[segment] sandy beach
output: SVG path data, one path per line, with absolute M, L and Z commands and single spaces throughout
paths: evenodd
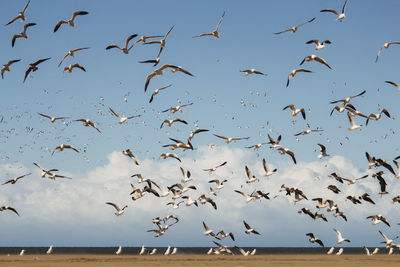
M 94 266 L 98 267 L 105 266 L 199 266 L 262 266 L 322 266 L 326 267 L 331 266 L 364 266 L 367 264 L 374 266 L 396 266 L 400 261 L 400 255 L 376 255 L 372 256 L 360 255 L 343 255 L 339 256 L 333 255 L 258 255 L 246 257 L 240 256 L 188 255 L 162 256 L 164 255 L 152 256 L 108 255 L 27 255 L 21 256 L 13 255 L 9 256 L 5 255 L 0 255 L 0 266 L 26 266 L 39 267 L 88 266 Z

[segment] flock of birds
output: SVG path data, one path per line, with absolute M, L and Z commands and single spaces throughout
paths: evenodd
M 217 165 L 202 170 L 216 176 L 209 180 L 210 191 L 199 193 L 198 197 L 192 196 L 199 189 L 189 182 L 194 181 L 190 171 L 180 167 L 182 175 L 181 181 L 171 185 L 165 186 L 141 173 L 132 174 L 131 178 L 137 178 L 137 183 L 131 183 L 131 191 L 130 195 L 133 202 L 145 197 L 171 198 L 167 205 L 173 210 L 180 209 L 182 204 L 187 207 L 207 204 L 214 210 L 218 209 L 217 193 L 221 191 L 229 180 L 225 178 L 218 178 L 214 173 L 230 164 L 226 160 Z M 394 167 L 387 160 L 372 156 L 365 152 L 369 170 L 376 169 L 374 173 L 351 179 L 334 172 L 327 176 L 337 182 L 326 187 L 336 195 L 340 194 L 341 190 L 339 186 L 347 182 L 349 186 L 359 183 L 364 179 L 375 179 L 379 185 L 379 196 L 389 194 L 386 181 L 389 175 L 399 179 L 400 173 L 399 156 L 393 159 Z M 349 123 L 349 132 L 362 128 L 354 119 L 360 117 L 366 119 L 365 126 L 372 120 L 378 121 L 384 115 L 391 119 L 389 111 L 384 108 L 377 113 L 364 114 L 351 103 L 354 99 L 366 95 L 366 89 L 358 94 L 330 102 L 334 106 L 330 114 L 346 112 Z M 127 55 L 137 43 L 158 45 L 159 49 L 156 58 L 139 62 L 149 63 L 156 67 L 160 63 L 162 54 L 167 45 L 167 38 L 173 33 L 174 25 L 163 35 L 145 35 L 135 40 L 139 34 L 132 34 L 127 37 L 123 47 L 113 43 L 107 46 L 106 50 L 117 49 Z M 242 197 L 246 203 L 254 202 L 284 196 L 296 203 L 310 201 L 304 190 L 282 184 L 278 194 L 273 197 L 268 192 L 258 189 L 248 193 L 244 186 L 233 191 Z M 340 217 L 347 222 L 347 216 L 333 199 L 326 198 L 327 194 L 321 196 L 310 199 L 317 203 L 316 210 L 312 210 L 306 207 L 299 209 L 298 213 L 309 216 L 312 220 L 328 221 L 326 213 L 330 213 L 335 217 Z M 195 150 L 193 139 L 198 134 L 210 132 L 210 130 L 199 128 L 190 133 L 186 141 L 170 137 L 171 144 L 162 145 L 172 151 L 160 154 L 161 159 L 174 159 L 179 165 L 182 161 L 178 154 L 172 152 L 176 150 L 188 151 Z M 222 244 L 224 237 L 235 241 L 234 234 L 224 229 L 215 232 L 203 220 L 204 235 L 210 237 L 215 245 L 206 254 L 234 254 L 231 248 Z M 297 164 L 296 155 L 292 150 L 281 145 L 282 135 L 273 137 L 268 134 L 268 138 L 265 142 L 245 147 L 256 151 L 265 145 L 283 155 L 288 155 L 295 165 Z M 165 63 L 147 75 L 144 80 L 144 93 L 150 88 L 150 81 L 170 70 L 173 73 L 180 73 L 188 77 L 195 77 L 191 72 L 180 66 Z M 171 214 L 162 218 L 158 217 L 153 219 L 154 229 L 147 230 L 159 238 L 180 221 L 176 215 Z M 86 11 L 75 11 L 70 20 L 61 20 L 54 26 L 54 32 L 61 30 L 63 24 L 74 27 L 81 17 L 90 14 Z M 57 179 L 62 178 L 69 179 L 73 178 L 60 174 L 57 168 L 45 168 L 34 162 L 33 164 L 40 170 L 42 178 Z M 348 200 L 356 206 L 365 202 L 369 205 L 375 205 L 374 196 L 365 193 L 359 196 L 344 196 Z M 22 45 L 22 40 L 17 42 L 19 38 L 28 39 L 27 31 L 36 23 L 24 23 L 22 32 L 12 36 L 11 46 Z M 31 74 L 39 70 L 39 65 L 52 59 L 48 57 L 37 60 L 29 65 L 23 78 L 23 84 L 27 81 Z M 234 137 L 213 133 L 214 136 L 228 144 L 248 140 L 250 136 Z M 292 118 L 300 114 L 306 121 L 306 111 L 304 107 L 297 107 L 292 103 L 282 109 L 289 110 Z M 219 32 L 225 13 L 224 11 L 216 27 L 212 32 L 195 35 L 193 38 L 207 37 L 220 38 Z M 244 171 L 247 184 L 259 183 L 260 179 L 246 164 Z M 387 237 L 383 232 L 379 232 L 390 255 L 396 247 L 400 249 L 400 244 L 395 244 L 394 240 Z M 121 216 L 127 211 L 130 204 L 119 205 L 112 202 L 105 202 L 113 208 L 115 216 Z M 332 9 L 320 10 L 324 13 L 332 13 L 337 16 L 336 20 L 341 21 L 346 18 L 345 11 L 348 0 L 346 0 L 340 12 Z M 110 114 L 118 119 L 120 125 L 141 115 L 122 116 L 112 108 L 108 107 Z M 14 18 L 8 22 L 6 26 L 27 20 L 25 14 L 30 4 L 29 0 L 22 11 Z M 314 44 L 317 51 L 323 49 L 332 44 L 329 40 L 312 39 L 305 44 Z M 314 60 L 332 70 L 326 60 L 316 55 L 311 55 L 304 58 L 300 63 L 301 65 Z M 160 128 L 180 124 L 188 124 L 187 120 L 176 118 L 162 120 Z M 365 218 L 371 220 L 374 225 L 381 223 L 391 226 L 387 219 L 381 214 L 373 214 Z M 73 57 L 77 53 L 89 49 L 89 46 L 69 50 L 62 58 L 58 65 L 59 68 L 68 57 Z M 304 67 L 290 71 L 286 83 L 287 88 L 298 73 L 313 73 Z M 69 119 L 69 117 L 58 117 L 38 112 L 37 116 L 52 123 Z M 243 220 L 243 232 L 247 235 L 262 235 L 251 224 Z M 82 118 L 73 120 L 102 133 L 99 127 L 91 119 Z M 294 33 L 314 21 L 315 17 L 299 25 L 274 34 Z M 2 79 L 6 78 L 5 74 L 10 71 L 12 65 L 18 63 L 22 59 L 10 59 L 1 69 Z M 62 144 L 54 148 L 53 153 L 69 150 L 79 153 L 79 149 L 70 144 Z M 194 103 L 188 103 L 162 110 L 161 114 L 168 112 L 173 115 Z M 265 178 L 276 174 L 279 170 L 270 168 L 265 158 L 262 161 Z M 315 233 L 305 233 L 309 241 L 324 248 L 324 242 L 317 237 Z M 120 152 L 132 160 L 133 164 L 140 165 L 132 150 L 127 149 Z M 337 245 L 352 241 L 343 237 L 339 229 L 332 229 L 337 237 Z M 295 134 L 295 137 L 324 131 L 319 128 L 310 128 Z M 27 173 L 6 181 L 1 185 L 14 184 L 33 173 Z M 246 76 L 253 75 L 268 75 L 256 69 L 239 70 Z M 86 70 L 82 65 L 76 63 L 64 67 L 64 71 L 70 73 L 75 69 Z M 171 86 L 171 84 L 155 90 L 150 96 L 150 104 L 156 96 Z M 326 146 L 318 143 L 320 150 L 319 158 L 329 157 Z M 245 256 L 254 255 L 256 250 L 247 251 L 235 245 L 236 251 Z M 376 62 L 384 49 L 400 42 L 389 42 L 384 44 L 377 54 Z M 20 216 L 16 208 L 5 205 L 0 207 L 0 211 L 11 211 Z M 143 246 L 140 255 L 157 253 L 157 249 L 150 250 Z M 176 254 L 178 249 L 169 247 L 164 254 L 170 255 Z M 400 90 L 400 85 L 392 81 L 385 82 Z M 378 248 L 371 252 L 365 247 L 366 254 L 371 255 L 378 253 Z M 393 196 L 392 203 L 400 203 L 400 196 Z M 344 248 L 340 248 L 336 255 L 342 254 Z M 333 246 L 326 254 L 334 253 Z M 51 254 L 54 247 L 50 247 L 47 254 Z M 115 254 L 122 254 L 121 246 Z

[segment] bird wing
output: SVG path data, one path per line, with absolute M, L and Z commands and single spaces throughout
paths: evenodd
M 342 239 L 342 235 L 341 234 L 337 229 L 333 229 L 337 235 L 339 241 L 339 239 Z
M 304 23 L 297 26 L 296 28 L 298 28 L 304 26 L 306 24 L 310 23 L 315 20 L 315 17 L 310 20 Z
M 342 12 L 344 15 L 345 11 L 345 10 L 348 0 L 346 0 L 342 8 Z
M 245 224 L 246 229 L 251 229 L 251 228 L 245 220 L 243 220 L 244 226 Z
M 106 50 L 108 50 L 113 48 L 117 48 L 121 50 L 123 49 L 118 46 L 119 45 L 114 44 L 112 44 L 108 46 L 107 45 Z
M 131 35 L 126 39 L 125 48 L 127 48 L 130 41 L 134 38 L 138 36 L 138 34 L 134 34 L 132 35 Z
M 112 108 L 109 107 L 109 109 L 113 115 L 119 118 L 121 118 L 119 114 L 115 112 Z
M 45 59 L 40 59 L 33 63 L 34 64 L 31 64 L 36 66 L 43 62 L 47 61 L 48 60 L 52 58 L 43 58 Z
M 104 203 L 112 206 L 118 211 L 120 211 L 120 208 L 118 207 L 119 206 L 114 203 L 108 202 Z
M 150 81 L 156 74 L 157 73 L 153 72 L 149 74 L 146 78 L 145 86 L 144 91 L 146 92 L 148 86 Z
M 292 31 L 292 29 L 288 29 L 280 32 L 273 33 L 276 34 L 280 34 L 285 33 L 291 31 Z
M 68 23 L 68 22 L 64 20 L 60 20 L 60 22 L 59 20 L 55 27 L 53 32 L 56 32 L 62 24 L 67 23 Z
M 37 25 L 35 24 L 37 23 L 27 23 L 24 25 L 23 32 L 27 33 L 26 32 L 27 28 L 33 26 Z
M 326 66 L 331 69 L 331 68 L 327 62 L 323 59 L 319 57 L 316 57 L 315 60 L 320 63 Z
M 191 37 L 194 38 L 206 36 L 211 36 L 214 34 L 212 33 L 205 33 Z
M 72 16 L 71 20 L 74 21 L 74 19 L 77 17 L 75 16 L 81 15 L 85 15 L 90 14 L 88 12 L 84 11 L 75 11 Z
M 336 14 L 337 16 L 341 15 L 335 10 L 331 9 L 324 9 L 319 12 L 330 12 Z
M 32 70 L 32 69 L 30 66 L 25 73 L 24 79 L 23 82 L 24 83 L 29 74 Z

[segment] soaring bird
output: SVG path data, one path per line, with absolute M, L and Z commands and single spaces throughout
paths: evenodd
M 121 50 L 124 54 L 129 54 L 130 51 L 135 44 L 131 45 L 128 49 L 129 42 L 134 38 L 138 36 L 138 34 L 133 34 L 129 36 L 128 36 L 125 43 L 125 46 L 122 48 L 115 44 L 112 44 L 106 47 L 106 51 L 107 50 L 114 48 L 117 48 Z
M 28 35 L 26 33 L 28 27 L 34 26 L 37 24 L 35 23 L 28 23 L 24 24 L 24 26 L 23 31 L 18 34 L 14 34 L 12 38 L 12 47 L 14 47 L 16 39 L 18 38 L 22 38 L 27 39 L 28 37 Z
M 40 116 L 50 119 L 51 123 L 53 123 L 57 120 L 61 120 L 69 118 L 67 117 L 53 117 L 45 114 L 39 113 L 38 113 Z
M 125 211 L 125 210 L 128 206 L 126 205 L 121 209 L 119 206 L 114 203 L 110 202 L 108 202 L 104 203 L 112 206 L 116 209 L 116 212 L 114 213 L 117 217 L 118 216 L 122 215 Z
M 52 154 L 55 154 L 53 153 L 57 150 L 61 152 L 62 151 L 65 149 L 70 149 L 78 153 L 79 153 L 79 151 L 71 145 L 66 144 L 62 144 L 59 146 L 55 147 L 55 149 L 54 149 Z
M 86 72 L 86 69 L 81 65 L 77 63 L 73 64 L 71 64 L 63 69 L 63 71 L 68 73 L 72 73 L 73 69 L 76 68 L 80 69 L 85 72 Z
M 218 166 L 206 169 L 203 169 L 203 171 L 208 171 L 210 173 L 214 172 L 219 168 L 227 164 L 227 161 L 224 162 L 219 165 Z
M 93 122 L 89 119 L 79 119 L 74 121 L 78 121 L 83 122 L 83 126 L 87 127 L 90 126 L 97 130 L 100 134 L 101 132 Z
M 341 21 L 346 17 L 345 12 L 346 5 L 348 1 L 349 0 L 346 0 L 342 8 L 342 10 L 340 14 L 338 11 L 331 9 L 324 9 L 319 12 L 330 12 L 336 14 L 337 16 L 336 20 Z
M 296 110 L 295 105 L 291 104 L 286 106 L 282 109 L 285 110 L 288 108 L 290 108 L 292 112 L 291 113 L 292 117 L 294 117 L 298 114 L 301 113 L 302 117 L 304 118 L 302 119 L 306 119 L 306 115 L 305 110 L 304 108 L 297 109 Z
M 78 48 L 71 50 L 70 49 L 67 53 L 62 59 L 58 65 L 58 67 L 60 67 L 64 60 L 69 56 L 73 57 L 75 56 L 75 52 L 88 49 L 91 47 L 84 47 L 82 48 Z
M 129 149 L 125 149 L 127 150 L 122 151 L 122 153 L 132 159 L 135 164 L 138 165 L 139 165 L 139 164 L 136 158 L 133 154 L 131 150 Z M 133 177 L 132 175 L 131 177 Z
M 225 15 L 225 11 L 224 11 L 214 31 L 210 33 L 205 33 L 195 36 L 193 36 L 193 38 L 207 36 L 214 36 L 214 38 L 219 38 L 219 34 L 218 31 L 223 19 L 224 15 Z
M 390 114 L 384 107 L 379 113 L 375 114 L 373 113 L 369 114 L 369 115 L 366 121 L 366 125 L 368 125 L 368 123 L 370 119 L 370 118 L 374 118 L 375 120 L 379 120 L 381 118 L 382 114 L 384 114 L 389 118 L 391 118 Z
M 277 169 L 276 168 L 272 170 L 269 169 L 271 168 L 269 168 L 265 159 L 266 158 L 263 158 L 263 162 L 262 160 L 264 170 L 265 172 L 264 177 L 267 177 L 272 175 L 277 172 Z
M 265 74 L 255 69 L 248 69 L 244 70 L 240 70 L 240 72 L 244 72 L 244 75 L 247 76 L 251 74 L 255 74 L 267 76 L 267 74 Z
M 314 243 L 314 242 L 318 243 L 321 247 L 325 247 L 324 246 L 323 242 L 319 239 L 315 237 L 313 233 L 308 233 L 305 235 L 309 237 L 309 242 Z
M 292 159 L 295 164 L 297 164 L 294 152 L 292 152 L 292 151 L 288 149 L 283 147 L 279 147 L 278 150 L 280 154 L 288 154 Z
M 400 85 L 398 83 L 391 81 L 385 81 L 385 82 L 394 86 L 398 89 L 400 90 Z M 399 92 L 400 94 L 400 91 Z
M 160 112 L 164 113 L 170 111 L 171 114 L 173 114 L 177 112 L 183 108 L 184 107 L 188 106 L 193 105 L 193 101 L 192 103 L 185 104 L 176 106 L 175 107 L 171 107 Z
M 321 42 L 317 39 L 312 39 L 314 40 L 307 41 L 306 44 L 310 44 L 314 43 L 316 45 L 315 50 L 319 50 L 324 48 L 325 46 L 325 44 L 330 44 L 332 43 L 328 40 L 324 40 L 326 41 Z
M 330 104 L 341 103 L 343 106 L 347 106 L 349 103 L 351 99 L 364 95 L 366 92 L 366 90 L 365 90 L 360 93 L 356 95 L 347 97 L 348 98 L 336 100 L 335 101 L 331 101 Z
M 160 129 L 162 128 L 164 124 L 167 124 L 169 127 L 176 122 L 180 122 L 184 124 L 188 124 L 187 123 L 185 120 L 178 118 L 177 118 L 173 120 L 169 120 L 167 119 L 163 121 L 160 127 Z
M 3 80 L 4 78 L 4 74 L 5 72 L 9 72 L 10 71 L 10 67 L 12 64 L 20 61 L 20 59 L 15 59 L 17 60 L 9 60 L 6 65 L 5 63 L 1 69 L 1 76 Z
M 75 12 L 74 12 L 70 20 L 59 20 L 54 29 L 54 32 L 56 32 L 62 24 L 67 24 L 72 27 L 76 26 L 75 25 L 74 21 L 77 16 L 81 15 L 85 15 L 89 14 L 88 12 L 84 11 L 77 11 Z
M 337 236 L 338 240 L 338 241 L 335 243 L 340 244 L 344 242 L 350 242 L 350 240 L 342 237 L 342 235 L 337 229 L 333 229 L 335 232 Z
M 326 148 L 325 146 L 321 144 L 316 144 L 320 147 L 320 152 L 322 153 L 318 155 L 318 158 L 327 157 L 331 155 L 327 154 L 326 149 Z
M 174 158 L 180 162 L 181 162 L 181 160 L 176 154 L 170 153 L 164 153 L 159 156 L 162 157 L 164 159 L 170 158 Z
M 179 71 L 191 76 L 194 76 L 191 73 L 179 66 L 177 66 L 169 64 L 166 64 L 155 70 L 146 77 L 146 79 L 144 91 L 146 92 L 150 81 L 152 78 L 158 75 L 159 76 L 163 74 L 165 69 L 167 68 L 171 68 L 172 69 L 171 72 L 174 72 Z
M 362 125 L 357 125 L 355 122 L 353 113 L 349 112 L 347 112 L 348 117 L 351 127 L 347 129 L 351 131 L 356 130 L 362 127 L 360 126 Z
M 157 57 L 159 57 L 162 51 L 166 44 L 166 40 L 169 35 L 173 29 L 174 27 L 173 25 L 164 36 L 163 39 L 159 40 L 152 41 L 148 42 L 143 42 L 143 44 L 160 44 L 160 49 L 158 54 Z
M 13 211 L 15 213 L 19 216 L 20 216 L 16 209 L 12 208 L 14 207 L 6 206 L 1 206 L 0 208 L 0 212 L 7 210 Z
M 29 68 L 26 70 L 23 82 L 24 83 L 30 72 L 34 72 L 39 69 L 38 68 L 37 65 L 50 59 L 51 58 L 43 58 L 45 59 L 40 59 L 33 63 L 29 64 Z
M 20 179 L 25 177 L 26 176 L 30 175 L 32 173 L 27 173 L 29 174 L 25 174 L 9 180 L 1 184 L 4 185 L 9 183 L 14 184 Z
M 23 10 L 19 12 L 17 16 L 7 23 L 5 26 L 12 24 L 14 22 L 19 19 L 20 19 L 22 23 L 23 22 L 26 20 L 25 13 L 25 12 L 29 5 L 30 1 L 31 0 L 29 0 L 25 6 L 24 6 Z
M 366 219 L 370 219 L 372 220 L 372 224 L 374 225 L 378 224 L 382 222 L 386 224 L 386 225 L 390 227 L 390 225 L 386 218 L 379 214 L 375 215 L 373 215 L 366 217 Z
M 170 85 L 159 88 L 155 90 L 152 94 L 150 98 L 149 103 L 152 103 L 153 99 L 159 92 L 168 88 L 173 85 L 171 83 Z
M 288 32 L 295 33 L 298 29 L 306 24 L 310 23 L 315 20 L 315 17 L 310 20 L 304 23 L 297 26 L 295 26 L 289 29 L 279 32 L 275 33 L 276 34 L 280 34 Z
M 231 138 L 233 137 L 227 137 L 219 135 L 214 134 L 214 136 L 216 136 L 217 137 L 225 140 L 225 143 L 229 144 L 230 143 L 233 141 L 246 140 L 250 138 L 251 137 L 237 137 Z
M 246 228 L 246 229 L 245 233 L 248 234 L 252 233 L 255 234 L 260 235 L 260 233 L 258 232 L 253 228 L 244 220 L 243 221 L 244 225 Z
M 133 118 L 140 117 L 140 115 L 134 116 L 136 115 L 128 116 L 130 117 L 125 117 L 121 116 L 110 107 L 109 108 L 110 112 L 116 117 L 119 119 L 119 124 L 123 124 L 124 123 L 128 120 Z
M 386 42 L 388 43 L 384 43 L 384 44 L 380 49 L 378 52 L 375 62 L 377 62 L 379 57 L 381 53 L 384 49 L 387 49 L 391 46 L 389 45 L 396 44 L 400 44 L 400 42 Z
M 290 86 L 289 85 L 290 79 L 294 78 L 295 76 L 298 72 L 305 72 L 312 73 L 312 71 L 306 69 L 300 68 L 302 69 L 296 69 L 292 70 L 290 74 L 288 76 L 286 87 Z
M 314 60 L 326 66 L 331 69 L 331 68 L 326 61 L 322 58 L 315 55 L 311 55 L 306 57 L 301 61 L 300 65 L 302 65 L 305 61 L 310 62 L 308 61 L 312 61 Z

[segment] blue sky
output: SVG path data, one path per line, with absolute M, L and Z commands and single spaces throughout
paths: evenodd
M 397 218 L 389 213 L 398 207 L 389 202 L 399 191 L 394 176 L 386 174 L 390 194 L 381 198 L 377 181 L 371 178 L 349 188 L 342 195 L 334 196 L 323 187 L 335 183 L 326 176 L 333 171 L 355 178 L 368 172 L 365 151 L 389 161 L 400 154 L 397 139 L 398 94 L 396 88 L 384 83 L 388 79 L 399 83 L 397 65 L 400 49 L 394 45 L 382 52 L 378 62 L 374 62 L 378 51 L 385 42 L 397 41 L 398 10 L 400 5 L 397 1 L 349 1 L 346 10 L 347 17 L 341 22 L 335 21 L 335 15 L 318 11 L 328 8 L 341 10 L 344 1 L 254 1 L 250 4 L 237 1 L 154 1 L 150 2 L 124 1 L 109 3 L 102 1 L 32 1 L 26 12 L 27 20 L 38 24 L 28 29 L 28 39 L 18 39 L 11 49 L 11 35 L 21 32 L 23 25 L 20 21 L 0 28 L 0 63 L 4 64 L 10 59 L 19 59 L 1 81 L 2 94 L 0 114 L 3 120 L 0 124 L 0 175 L 4 181 L 26 172 L 34 172 L 14 185 L 5 185 L 0 188 L 0 203 L 15 207 L 21 214 L 20 218 L 4 212 L 1 217 L 8 230 L 0 242 L 1 246 L 28 245 L 127 245 L 136 246 L 144 244 L 154 245 L 209 246 L 212 240 L 204 236 L 201 221 L 231 229 L 238 235 L 238 246 L 309 246 L 304 234 L 313 231 L 329 246 L 334 244 L 335 238 L 332 228 L 338 228 L 351 237 L 353 246 L 377 246 L 380 239 L 377 230 L 392 233 L 386 226 L 372 226 L 364 217 L 381 211 L 395 226 Z M 179 165 L 195 174 L 193 183 L 200 189 L 190 195 L 195 198 L 208 190 L 207 180 L 224 177 L 230 181 L 215 200 L 221 206 L 216 213 L 207 206 L 182 208 L 175 211 L 165 208 L 166 199 L 158 199 L 148 196 L 133 203 L 129 198 L 131 174 L 139 172 L 166 186 L 180 181 Z M 314 221 L 297 214 L 297 210 L 303 207 L 315 208 L 311 201 L 294 204 L 285 197 L 247 205 L 233 191 L 243 185 L 243 190 L 250 192 L 255 188 L 261 188 L 275 195 L 282 183 L 309 191 L 312 197 L 337 198 L 346 214 L 354 213 L 353 223 L 344 223 L 329 214 L 329 223 Z M 111 43 L 123 45 L 128 35 L 164 35 L 172 25 L 174 28 L 161 55 L 161 64 L 179 65 L 193 73 L 195 77 L 169 72 L 152 79 L 148 91 L 144 93 L 145 78 L 155 69 L 149 64 L 139 64 L 140 60 L 155 59 L 159 46 L 137 44 L 128 56 L 117 50 L 104 50 Z M 355 118 L 363 127 L 358 131 L 348 132 L 349 123 L 345 113 L 329 116 L 332 106 L 329 102 L 365 91 L 365 95 L 350 101 L 356 108 L 367 115 L 385 107 L 393 117 L 369 122 L 367 127 L 363 118 Z M 159 155 L 169 150 L 161 146 L 170 143 L 169 137 L 185 140 L 196 127 L 209 129 L 210 133 L 198 134 L 193 141 L 194 151 L 175 151 L 183 159 L 181 164 L 172 159 L 162 160 Z M 182 220 L 161 238 L 155 238 L 145 231 L 152 228 L 151 218 L 176 212 Z M 263 146 L 257 153 L 244 147 L 267 141 L 267 133 L 275 137 L 282 135 L 282 145 L 295 151 L 298 163 L 295 167 L 288 157 Z M 261 158 L 278 168 L 277 174 L 252 185 L 245 184 L 244 165 L 252 166 L 257 175 L 262 176 Z M 302 66 L 314 72 L 298 74 L 286 89 L 286 80 L 292 69 L 298 68 L 302 58 L 314 53 L 328 61 L 333 70 L 315 62 L 307 62 Z M 79 62 L 88 72 L 63 73 L 57 65 L 68 50 L 79 47 L 91 47 L 65 60 L 62 67 Z M 366 190 L 382 203 L 372 208 L 367 203 L 357 207 L 345 200 L 346 195 L 361 193 Z M 58 168 L 62 174 L 68 174 L 73 180 L 42 180 L 32 161 L 46 168 Z M 25 1 L 10 1 L 2 5 L 0 16 L 5 24 L 23 8 Z M 89 11 L 89 15 L 77 17 L 75 28 L 64 25 L 54 34 L 53 29 L 58 20 L 68 18 L 77 10 Z M 263 237 L 245 236 L 241 220 L 246 219 L 251 225 L 252 217 Z M 281 111 L 289 103 L 306 109 L 307 119 L 291 118 L 289 110 Z M 44 63 L 22 83 L 28 64 L 46 56 L 52 59 Z M 225 10 L 218 40 L 211 37 L 191 38 L 198 34 L 212 31 Z M 128 205 L 127 213 L 120 217 L 115 217 L 105 201 Z M 108 106 L 123 115 L 141 115 L 120 126 L 108 110 Z M 312 39 L 329 40 L 333 43 L 321 51 L 304 43 Z M 74 121 L 81 118 L 90 118 L 100 127 L 101 134 Z M 233 137 L 251 137 L 246 140 L 227 145 L 211 133 Z M 159 112 L 170 107 L 190 102 L 194 104 L 173 115 Z M 177 118 L 185 119 L 189 125 L 177 124 L 159 129 L 162 120 Z M 201 170 L 227 160 L 228 165 L 211 176 Z M 315 21 L 302 27 L 295 33 L 273 34 L 309 20 L 314 17 Z M 67 151 L 51 154 L 54 148 L 62 143 L 74 145 L 80 152 Z M 53 124 L 39 116 L 37 112 L 70 118 Z M 141 164 L 136 166 L 123 156 L 121 150 L 131 149 Z M 320 128 L 325 131 L 295 138 L 294 134 L 307 129 L 307 124 L 313 129 Z M 317 142 L 325 145 L 331 157 L 319 160 Z M 173 85 L 155 97 L 152 104 L 147 103 L 153 90 L 169 84 Z M 239 70 L 255 68 L 268 76 L 251 75 L 246 78 Z M 287 239 L 275 239 L 276 227 L 287 235 Z M 273 217 L 257 215 L 271 212 Z M 315 182 L 315 176 L 321 177 L 322 182 Z

